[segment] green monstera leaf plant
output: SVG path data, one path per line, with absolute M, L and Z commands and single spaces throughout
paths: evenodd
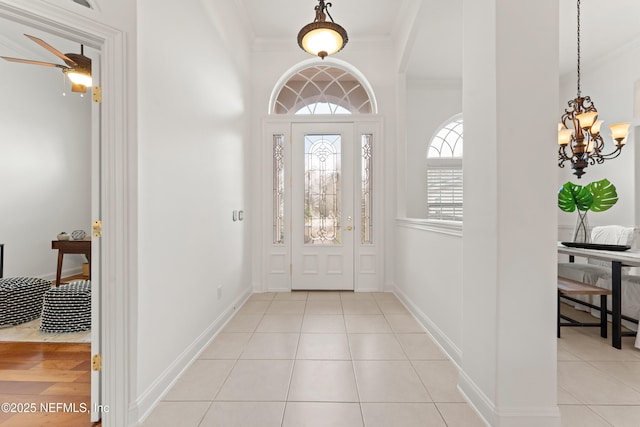
M 561 210 L 565 212 L 571 212 L 578 211 L 578 220 L 574 236 L 574 241 L 588 242 L 588 233 L 586 221 L 586 213 L 590 210 L 594 212 L 603 212 L 611 208 L 618 200 L 616 188 L 608 179 L 603 179 L 589 183 L 585 187 L 569 182 L 565 183 L 560 189 L 558 193 L 558 205 Z

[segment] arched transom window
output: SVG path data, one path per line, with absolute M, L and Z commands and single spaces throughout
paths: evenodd
M 436 132 L 429 144 L 427 155 L 427 218 L 445 220 L 462 221 L 463 215 L 463 171 L 462 167 L 463 149 L 463 120 L 461 114 L 450 120 Z
M 306 68 L 292 75 L 282 87 L 276 98 L 272 113 L 279 114 L 372 114 L 372 105 L 369 95 L 357 77 L 347 71 L 332 65 L 314 65 Z

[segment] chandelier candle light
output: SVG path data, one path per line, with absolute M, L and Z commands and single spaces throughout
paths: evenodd
M 323 0 L 318 0 L 319 4 L 315 6 L 316 16 L 313 22 L 306 25 L 302 28 L 298 34 L 297 40 L 300 47 L 307 52 L 322 59 L 329 55 L 334 54 L 342 50 L 348 41 L 347 32 L 343 27 L 335 23 L 329 13 L 327 8 L 332 6 L 332 3 L 327 3 Z M 331 22 L 326 22 L 326 16 L 330 16 Z
M 585 173 L 584 169 L 589 165 L 601 164 L 606 160 L 612 159 L 620 155 L 622 149 L 625 144 L 629 129 L 629 123 L 619 123 L 608 126 L 616 148 L 610 154 L 603 154 L 604 142 L 599 130 L 604 121 L 598 119 L 598 111 L 589 96 L 581 97 L 580 79 L 580 0 L 577 0 L 577 97 L 568 102 L 568 106 L 561 118 L 562 123 L 558 124 L 559 166 L 563 169 L 565 161 L 570 161 L 575 174 L 579 179 Z

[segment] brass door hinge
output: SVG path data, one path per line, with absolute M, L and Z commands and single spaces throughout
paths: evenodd
M 102 225 L 101 220 L 97 220 L 93 222 L 92 229 L 92 233 L 93 237 L 101 237 L 102 233 Z
M 94 86 L 92 90 L 92 97 L 94 102 L 98 103 L 102 103 L 102 91 L 100 86 Z
M 102 367 L 101 354 L 95 354 L 92 358 L 92 370 L 95 371 L 101 371 Z

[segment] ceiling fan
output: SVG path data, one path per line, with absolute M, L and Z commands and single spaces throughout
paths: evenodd
M 81 54 L 71 53 L 64 54 L 59 51 L 44 41 L 31 35 L 26 34 L 24 35 L 64 61 L 67 65 L 39 61 L 0 56 L 2 58 L 8 61 L 21 63 L 60 68 L 65 75 L 70 79 L 73 92 L 85 93 L 87 87 L 91 87 L 92 83 L 91 70 L 91 58 L 84 56 L 84 48 L 81 44 Z

